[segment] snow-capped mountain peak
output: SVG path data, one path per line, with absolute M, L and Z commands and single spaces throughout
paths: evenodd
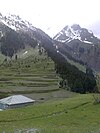
M 81 41 L 82 42 L 91 44 L 96 43 L 94 42 L 98 40 L 97 39 L 93 34 L 92 32 L 84 28 L 82 28 L 77 24 L 73 24 L 72 26 L 68 26 L 68 25 L 61 30 L 54 38 L 54 40 L 56 40 L 63 43 L 68 43 L 73 40 L 77 39 Z
M 14 15 L 10 14 L 2 15 L 0 12 L 0 22 L 12 29 L 16 31 L 21 30 L 28 31 L 28 29 L 36 30 L 36 28 L 32 26 L 32 24 L 25 20 L 21 19 L 18 15 Z

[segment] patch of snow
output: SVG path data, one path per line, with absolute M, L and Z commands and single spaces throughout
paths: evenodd
M 63 32 L 61 30 L 60 34 L 63 35 Z
M 57 37 L 54 37 L 54 40 L 58 39 L 58 38 L 60 35 L 60 33 L 55 36 Z
M 68 38 L 64 40 L 57 40 L 60 42 L 64 43 L 69 41 L 71 39 L 69 38 Z
M 74 39 L 71 39 L 67 42 L 70 42 Z
M 58 40 L 63 43 L 67 41 L 65 40 Z
M 90 30 L 87 31 L 91 34 L 92 34 L 94 33 Z
M 24 55 L 28 53 L 28 51 L 26 51 L 22 54 Z
M 94 43 L 92 46 L 94 47 Z
M 94 44 L 92 42 L 86 41 L 82 41 L 85 43 Z
M 8 24 L 8 28 L 9 27 L 12 29 L 16 31 L 16 27 L 12 25 L 10 27 Z
M 2 15 L 0 15 L 0 19 L 2 19 Z
M 67 42 L 72 38 L 69 38 L 64 41 Z
M 1 30 L 0 32 L 0 37 L 3 37 L 4 36 Z
M 77 39 L 81 41 L 81 37 L 79 36 L 74 36 L 73 39 Z
M 58 49 L 58 46 L 56 44 L 56 49 Z
M 57 52 L 58 53 L 59 53 L 58 49 Z

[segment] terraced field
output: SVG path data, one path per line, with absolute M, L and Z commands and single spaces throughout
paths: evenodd
M 72 95 L 72 93 L 68 94 L 67 92 L 66 94 L 66 90 L 60 89 L 58 84 L 60 79 L 58 75 L 56 75 L 54 68 L 54 62 L 45 54 L 44 53 L 40 55 L 38 51 L 38 48 L 34 49 L 28 47 L 24 50 L 20 51 L 17 55 L 17 60 L 13 58 L 12 60 L 8 59 L 8 61 L 5 61 L 1 63 L 0 68 L 0 94 L 1 98 L 10 95 L 18 94 L 22 94 L 27 96 L 38 101 L 41 101 L 56 98 L 61 98 L 68 97 Z

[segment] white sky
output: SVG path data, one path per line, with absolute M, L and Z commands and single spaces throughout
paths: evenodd
M 9 13 L 18 15 L 24 19 L 28 20 L 29 21 L 35 26 L 42 29 L 43 30 L 47 33 L 52 36 L 64 27 L 69 24 L 70 25 L 76 23 L 80 24 L 81 27 L 85 27 L 90 26 L 94 23 L 100 20 L 100 0 L 0 0 L 0 9 L 1 13 Z

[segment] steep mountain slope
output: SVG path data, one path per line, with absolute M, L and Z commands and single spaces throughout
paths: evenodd
M 58 33 L 54 38 L 54 40 L 55 40 L 61 43 L 59 46 L 60 47 L 59 49 L 62 53 L 66 54 L 66 52 L 69 53 L 70 56 L 72 56 L 72 58 L 83 64 L 87 65 L 95 70 L 100 71 L 100 39 L 96 38 L 92 32 L 87 30 L 88 29 L 83 28 L 82 29 L 79 25 L 75 24 L 71 26 L 72 27 L 68 26 L 67 26 Z
M 52 39 L 45 33 L 40 29 L 37 28 L 33 26 L 29 22 L 22 20 L 19 16 L 13 15 L 3 16 L 1 13 L 0 15 L 0 39 L 1 51 L 2 53 L 11 57 L 12 57 L 14 53 L 15 53 L 21 49 L 23 49 L 27 46 L 29 45 L 33 47 L 37 47 L 35 46 L 40 45 L 41 48 L 42 44 L 47 50 L 52 51 L 57 51 L 55 46 L 53 46 L 53 42 L 54 43 Z

